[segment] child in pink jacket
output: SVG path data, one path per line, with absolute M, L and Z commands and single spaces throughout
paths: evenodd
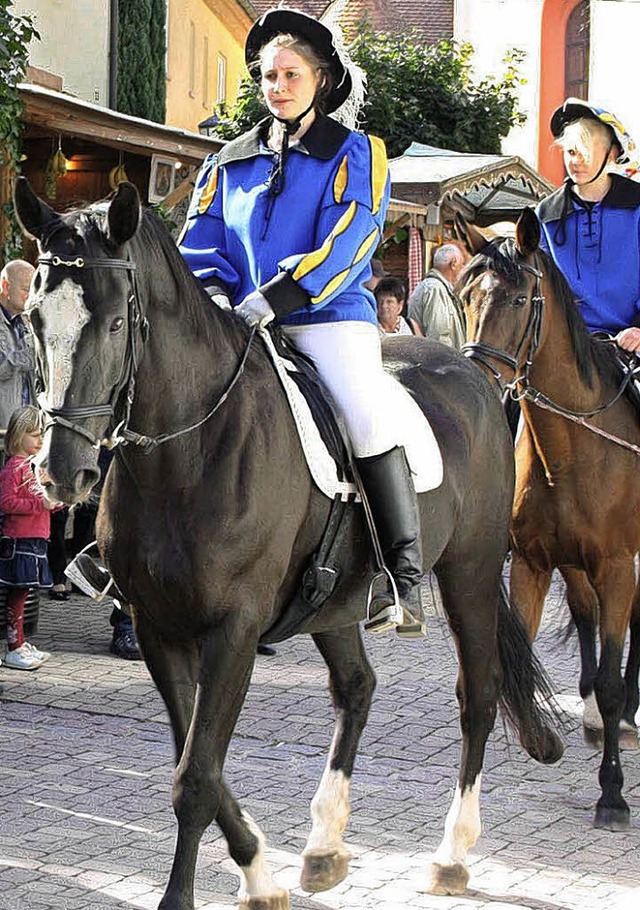
M 29 589 L 52 586 L 52 579 L 47 560 L 47 543 L 50 533 L 50 510 L 54 507 L 46 501 L 35 477 L 31 461 L 42 446 L 42 429 L 40 412 L 33 405 L 17 409 L 10 418 L 5 439 L 5 449 L 9 458 L 0 472 L 0 510 L 3 514 L 2 535 L 0 539 L 0 585 L 7 587 L 6 609 L 8 650 L 5 659 L 6 666 L 13 669 L 36 670 L 51 654 L 39 650 L 24 639 L 24 609 Z

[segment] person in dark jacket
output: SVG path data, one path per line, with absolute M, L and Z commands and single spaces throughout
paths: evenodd
M 537 210 L 542 230 L 541 247 L 551 255 L 569 283 L 588 329 L 613 335 L 620 346 L 630 351 L 640 351 L 640 184 L 617 172 L 625 165 L 630 173 L 635 145 L 620 121 L 611 113 L 579 99 L 569 98 L 554 113 L 551 120 L 551 130 L 563 152 L 567 177 L 563 186 L 540 203 Z

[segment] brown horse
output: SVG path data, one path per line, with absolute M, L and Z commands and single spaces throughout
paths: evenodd
M 566 580 L 568 601 L 579 636 L 582 662 L 580 692 L 586 703 L 585 723 L 593 725 L 593 693 L 602 720 L 604 747 L 599 779 L 602 790 L 595 817 L 595 826 L 617 829 L 629 826 L 629 809 L 622 795 L 623 778 L 619 758 L 619 725 L 637 741 L 638 675 L 640 644 L 640 606 L 635 590 L 634 557 L 640 547 L 640 495 L 638 451 L 616 444 L 598 430 L 640 446 L 640 428 L 636 406 L 626 388 L 614 345 L 592 338 L 583 323 L 567 283 L 549 256 L 539 249 L 540 229 L 535 213 L 526 208 L 517 224 L 515 238 L 490 241 L 460 219 L 458 226 L 474 256 L 461 279 L 460 289 L 467 317 L 469 342 L 464 351 L 479 363 L 522 405 L 523 427 L 516 448 L 516 483 L 512 524 L 511 601 L 524 618 L 531 640 L 536 636 L 554 568 L 558 568 Z M 624 681 L 621 674 L 622 650 L 631 619 L 631 646 Z M 600 659 L 596 655 L 596 627 L 600 637 Z

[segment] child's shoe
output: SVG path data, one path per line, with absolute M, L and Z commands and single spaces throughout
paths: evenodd
M 14 669 L 25 670 L 34 670 L 38 668 L 42 665 L 43 661 L 37 658 L 26 641 L 21 647 L 7 652 L 4 661 L 6 667 Z
M 24 646 L 26 646 L 33 655 L 43 663 L 49 659 L 51 655 L 50 652 L 41 651 L 32 644 L 25 641 Z

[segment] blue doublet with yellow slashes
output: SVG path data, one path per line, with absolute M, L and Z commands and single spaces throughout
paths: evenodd
M 219 155 L 207 157 L 200 172 L 179 248 L 192 272 L 207 286 L 219 286 L 235 305 L 257 288 L 265 295 L 282 324 L 297 325 L 352 320 L 376 323 L 375 297 L 362 284 L 371 277 L 370 260 L 381 237 L 389 196 L 389 180 L 385 145 L 377 138 L 348 130 L 330 118 L 318 115 L 309 129 L 289 150 L 284 171 L 284 187 L 278 195 L 268 187 L 275 154 L 265 143 L 270 120 L 265 120 L 251 131 L 226 146 Z

